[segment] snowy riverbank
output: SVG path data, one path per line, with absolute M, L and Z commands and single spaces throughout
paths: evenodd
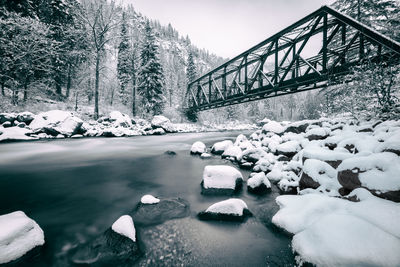
M 167 118 L 163 116 L 154 116 L 151 121 L 138 118 L 131 118 L 127 115 L 117 111 L 110 112 L 109 116 L 104 116 L 96 120 L 84 121 L 77 115 L 67 111 L 55 110 L 41 113 L 36 115 L 30 112 L 14 113 L 0 113 L 0 142 L 61 138 L 102 137 L 117 137 L 128 136 L 151 135 L 160 135 L 168 133 L 204 132 L 215 131 L 256 129 L 258 127 L 253 124 L 241 124 L 236 122 L 232 122 L 221 125 L 204 125 L 188 123 L 173 123 Z
M 253 170 L 247 182 L 249 192 L 268 194 L 272 184 L 280 189 L 282 195 L 275 199 L 280 208 L 272 219 L 272 223 L 293 236 L 292 248 L 300 265 L 307 262 L 320 266 L 400 266 L 400 227 L 398 223 L 400 214 L 400 121 L 377 121 L 363 122 L 341 119 L 332 120 L 323 119 L 319 120 L 286 123 L 267 121 L 261 130 L 257 130 L 249 138 L 240 134 L 234 143 L 229 140 L 216 143 L 210 148 L 206 148 L 199 139 L 192 147 L 192 154 L 204 155 L 210 151 L 234 162 L 240 167 Z M 218 173 L 207 173 L 206 178 L 218 176 Z M 235 178 L 230 182 L 235 185 Z

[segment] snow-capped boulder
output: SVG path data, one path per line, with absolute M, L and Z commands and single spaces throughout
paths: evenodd
M 345 190 L 340 193 L 345 194 L 357 188 L 361 187 L 366 189 L 376 196 L 382 198 L 398 202 L 400 202 L 400 159 L 397 155 L 387 152 L 382 153 L 378 153 L 367 156 L 363 156 L 346 159 L 338 166 L 338 180 Z
M 279 123 L 275 121 L 270 121 L 262 127 L 262 132 L 265 133 L 271 132 L 276 134 L 280 134 L 284 132 L 285 128 Z
M 299 182 L 299 186 L 300 190 L 308 188 L 316 189 L 321 186 L 325 189 L 329 190 L 329 191 L 333 190 L 337 190 L 341 187 L 337 179 L 337 171 L 331 166 L 327 163 L 319 160 L 313 159 L 307 159 L 304 163 L 302 175 Z
M 209 165 L 204 168 L 203 174 L 203 178 L 201 183 L 202 187 L 202 194 L 213 194 L 224 193 L 231 194 L 240 189 L 242 185 L 243 178 L 241 173 L 235 168 L 230 166 L 220 165 L 215 165 L 213 166 Z
M 226 149 L 225 150 L 222 155 L 222 158 L 227 158 L 231 159 L 235 161 L 240 160 L 242 157 L 242 150 L 237 146 L 231 146 Z
M 83 123 L 83 121 L 77 117 L 76 117 L 71 113 L 66 111 L 56 110 L 52 110 L 50 111 L 41 113 L 36 116 L 29 126 L 33 132 L 38 133 L 44 133 L 56 136 L 59 134 L 64 134 L 62 135 L 70 136 L 80 131 L 80 128 Z
M 324 127 L 315 127 L 317 128 L 313 128 L 307 131 L 305 135 L 306 138 L 311 141 L 315 140 L 319 140 L 326 139 L 329 135 L 331 131 L 330 128 Z
M 193 154 L 200 154 L 200 155 L 206 152 L 207 150 L 206 146 L 203 142 L 199 141 L 197 141 L 192 145 L 190 153 Z
M 299 185 L 299 181 L 297 180 L 288 180 L 287 178 L 283 178 L 277 183 L 278 187 L 283 194 L 297 194 Z
M 230 140 L 223 140 L 225 141 L 221 141 L 214 144 L 211 149 L 211 152 L 215 154 L 221 155 L 228 147 L 233 146 L 233 142 Z
M 141 202 L 143 204 L 156 204 L 160 202 L 160 199 L 157 198 L 151 195 L 144 195 L 143 197 L 142 195 Z
M 129 115 L 121 113 L 122 112 L 116 111 L 112 111 L 109 115 L 109 120 L 116 126 L 127 128 L 132 127 L 132 121 Z
M 74 249 L 71 253 L 70 261 L 74 264 L 81 265 L 101 266 L 124 265 L 132 265 L 142 254 L 136 239 L 136 230 L 131 216 L 127 215 L 124 215 L 114 222 L 112 226 L 101 235 L 95 239 L 87 243 L 80 245 Z
M 68 117 L 57 125 L 57 126 L 53 128 L 56 131 L 60 134 L 64 135 L 65 136 L 71 136 L 79 132 L 80 128 L 83 123 L 83 122 L 80 118 L 73 116 L 69 116 L 71 117 Z
M 304 133 L 309 125 L 310 125 L 310 121 L 296 121 L 298 122 L 294 122 L 287 125 L 284 131 L 286 133 L 294 133 L 298 134 L 300 133 Z
M 353 155 L 347 152 L 338 151 L 334 151 L 327 149 L 319 147 L 312 146 L 304 149 L 303 154 L 303 158 L 302 156 L 303 163 L 308 159 L 317 159 L 325 162 L 332 166 L 333 168 L 337 168 L 343 160 L 353 157 Z
M 162 223 L 165 221 L 177 218 L 181 218 L 186 217 L 190 214 L 190 207 L 189 203 L 185 200 L 180 198 L 173 198 L 171 199 L 161 199 L 158 203 L 151 205 L 140 202 L 134 210 L 131 215 L 136 225 L 152 225 Z
M 251 149 L 248 149 L 244 151 L 243 150 L 242 159 L 248 162 L 256 163 L 258 161 L 262 158 L 267 158 L 269 154 L 262 148 L 255 148 Z
M 376 152 L 390 152 L 400 156 L 400 134 L 398 140 L 390 140 L 386 141 L 376 147 Z
M 14 261 L 18 259 L 33 249 L 42 246 L 44 243 L 44 235 L 43 231 L 35 221 L 26 216 L 25 212 L 17 211 L 0 216 L 0 264 L 2 264 Z
M 177 132 L 174 126 L 170 121 L 169 119 L 164 116 L 160 115 L 155 115 L 157 116 L 154 116 L 151 122 L 151 124 L 153 128 L 161 128 L 166 131 L 164 132 L 171 133 Z
M 199 156 L 203 159 L 207 159 L 212 157 L 212 155 L 210 154 L 205 152 L 206 153 L 203 153 Z
M 13 126 L 13 123 L 9 121 L 5 121 L 2 125 L 4 128 L 8 128 Z
M 23 140 L 34 140 L 39 138 L 30 136 L 32 133 L 32 131 L 28 129 L 15 126 L 16 127 L 5 128 L 1 129 L 2 134 L 0 136 L 0 142 L 16 141 Z
M 147 131 L 147 134 L 150 135 L 162 135 L 166 134 L 166 131 L 162 128 L 157 128 L 153 129 L 149 131 Z
M 289 158 L 292 158 L 297 152 L 301 150 L 300 142 L 292 140 L 294 141 L 291 141 L 285 142 L 276 146 L 276 152 L 274 153 L 278 154 L 283 155 Z
M 35 116 L 33 113 L 29 112 L 20 112 L 22 113 L 18 113 L 16 118 L 18 122 L 22 122 L 26 124 L 27 125 L 28 125 L 34 120 Z
M 152 127 L 151 123 L 146 120 L 142 119 L 137 119 L 136 121 L 136 125 L 141 129 L 145 131 L 148 131 L 152 129 Z
M 269 153 L 264 157 L 259 159 L 255 164 L 253 168 L 253 171 L 256 172 L 266 172 L 271 170 L 274 165 L 276 161 L 275 157 L 273 154 Z
M 280 209 L 271 220 L 274 224 L 293 234 L 292 247 L 298 255 L 299 263 L 311 263 L 317 266 L 400 266 L 400 260 L 400 227 L 397 223 L 400 219 L 400 204 L 378 198 L 365 191 L 355 193 L 359 198 L 359 202 L 353 202 L 320 194 L 313 194 L 290 196 L 278 196 L 276 201 Z
M 347 138 L 339 142 L 337 145 L 338 148 L 343 148 L 347 149 L 350 153 L 369 152 L 370 153 L 374 152 L 377 147 L 379 146 L 379 142 L 374 137 L 362 134 L 359 134 L 355 137 L 353 137 Z
M 237 221 L 243 221 L 247 216 L 251 216 L 251 214 L 246 203 L 243 200 L 235 198 L 230 198 L 230 199 L 215 203 L 209 207 L 205 211 L 198 213 L 198 217 L 203 220 L 216 220 Z
M 248 191 L 252 193 L 263 193 L 271 189 L 271 184 L 264 172 L 260 172 L 258 173 L 251 173 L 249 178 L 247 181 L 247 183 Z

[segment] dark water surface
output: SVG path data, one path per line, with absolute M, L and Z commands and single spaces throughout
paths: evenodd
M 167 221 L 159 225 L 145 227 L 136 229 L 145 249 L 145 255 L 137 262 L 138 266 L 288 266 L 295 264 L 290 246 L 290 238 L 276 231 L 269 221 L 278 208 L 274 202 L 279 190 L 274 187 L 271 193 L 264 196 L 249 195 L 246 188 L 237 196 L 245 201 L 254 215 L 244 223 L 214 222 L 198 221 L 196 214 L 216 202 L 228 198 L 223 196 L 202 196 L 200 185 L 204 166 L 216 164 L 233 165 L 217 156 L 204 160 L 188 154 L 193 141 L 202 140 L 208 147 L 217 141 L 236 138 L 238 132 L 217 133 L 183 134 L 121 138 L 76 139 L 0 144 L 0 214 L 21 210 L 38 223 L 44 231 L 46 242 L 43 253 L 31 263 L 36 266 L 68 266 L 66 255 L 68 250 L 101 234 L 120 216 L 129 212 L 134 208 L 144 194 L 152 194 L 161 198 L 178 197 L 186 199 L 190 204 L 192 213 L 189 217 Z M 168 150 L 176 151 L 177 155 L 171 156 L 163 153 Z M 241 170 L 246 181 L 250 172 Z

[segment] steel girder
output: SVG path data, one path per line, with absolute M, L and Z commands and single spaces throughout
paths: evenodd
M 364 60 L 377 61 L 383 61 L 389 64 L 399 64 L 400 56 L 400 44 L 351 18 L 327 6 L 324 6 L 302 19 L 234 58 L 190 83 L 187 88 L 186 99 L 186 107 L 196 110 L 204 110 L 288 94 L 324 87 L 338 82 L 341 76 L 348 74 L 351 67 L 361 64 Z

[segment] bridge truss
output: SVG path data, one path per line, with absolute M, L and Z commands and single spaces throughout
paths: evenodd
M 383 61 L 389 64 L 399 64 L 400 58 L 400 44 L 351 18 L 327 6 L 324 6 L 309 15 L 227 62 L 197 79 L 188 85 L 186 96 L 186 107 L 192 110 L 201 111 L 251 101 L 325 87 L 339 82 L 341 76 L 348 74 L 352 67 L 360 64 L 366 60 L 377 62 Z

